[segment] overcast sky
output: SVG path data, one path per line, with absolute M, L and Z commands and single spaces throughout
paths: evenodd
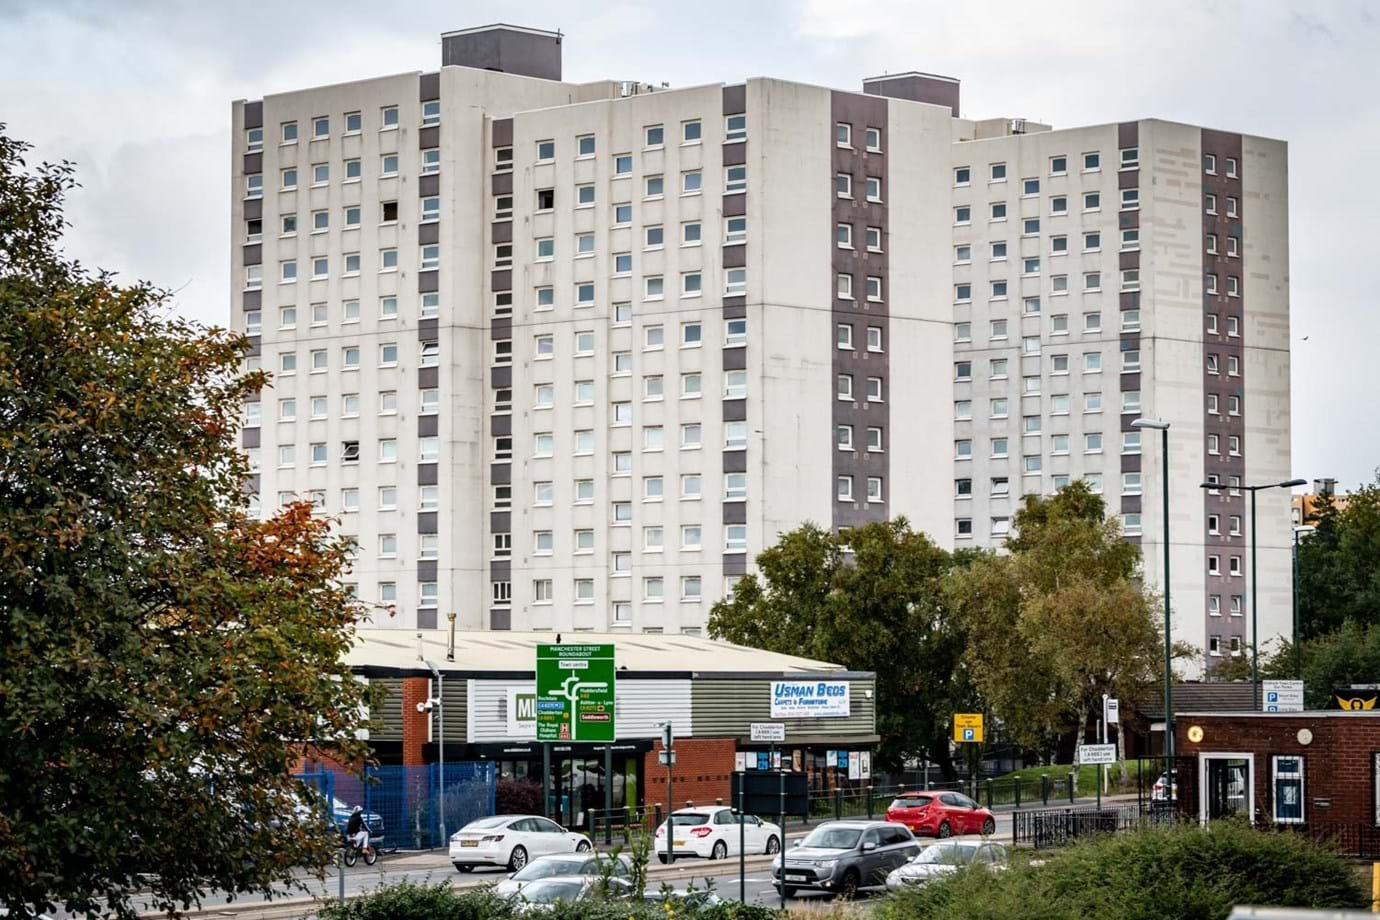
M 40 158 L 76 160 L 83 188 L 71 200 L 69 248 L 81 260 L 174 289 L 179 311 L 209 324 L 228 322 L 230 101 L 310 86 L 438 67 L 441 31 L 500 21 L 563 30 L 565 77 L 575 81 L 612 78 L 690 85 L 767 75 L 849 89 L 879 72 L 919 69 L 961 79 L 965 117 L 1019 116 L 1063 127 L 1156 117 L 1284 139 L 1290 143 L 1293 340 L 1294 475 L 1306 478 L 1333 476 L 1350 489 L 1379 467 L 1380 325 L 1369 230 L 1380 210 L 1380 184 L 1372 175 L 1380 159 L 1380 5 L 1365 2 L 1180 2 L 902 2 L 898 0 L 698 0 L 694 2 L 361 2 L 132 0 L 0 0 L 0 117 L 12 135 L 35 142 Z

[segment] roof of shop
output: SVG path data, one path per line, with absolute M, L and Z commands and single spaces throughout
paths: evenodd
M 479 632 L 457 631 L 454 661 L 447 661 L 447 634 L 443 630 L 418 632 L 396 629 L 366 628 L 358 630 L 358 641 L 346 660 L 356 670 L 378 674 L 429 674 L 428 659 L 442 672 L 462 672 L 470 676 L 486 673 L 531 675 L 535 668 L 536 645 L 561 641 L 568 644 L 614 644 L 616 665 L 620 671 L 683 677 L 745 675 L 819 675 L 837 678 L 873 678 L 873 672 L 851 672 L 838 665 L 797 656 L 755 649 L 700 637 L 676 634 L 572 633 L 505 631 Z

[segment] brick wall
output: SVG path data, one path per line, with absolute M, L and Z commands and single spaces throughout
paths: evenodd
M 429 699 L 430 682 L 428 678 L 420 677 L 405 677 L 402 681 L 402 736 L 402 764 L 406 766 L 424 764 L 423 747 L 428 742 L 429 720 L 428 715 L 417 711 L 417 704 Z
M 688 800 L 698 805 L 712 805 L 721 797 L 727 805 L 731 796 L 732 776 L 735 765 L 736 742 L 732 739 L 704 739 L 686 738 L 676 740 L 675 745 L 677 761 L 673 768 L 673 795 L 676 808 L 683 807 Z M 666 769 L 658 760 L 661 744 L 656 740 L 652 750 L 643 756 L 643 774 L 644 800 L 649 809 L 666 801 Z
M 1272 810 L 1271 758 L 1276 755 L 1300 755 L 1304 762 L 1305 819 L 1308 823 L 1331 822 L 1375 824 L 1375 754 L 1380 751 L 1380 714 L 1361 712 L 1322 713 L 1190 715 L 1176 715 L 1176 753 L 1183 758 L 1192 758 L 1194 775 L 1183 782 L 1187 763 L 1180 764 L 1181 785 L 1196 787 L 1199 755 L 1217 753 L 1249 753 L 1254 755 L 1254 788 L 1256 812 L 1269 822 Z M 1203 739 L 1196 744 L 1188 739 L 1188 731 L 1195 725 L 1203 730 Z M 1311 743 L 1303 745 L 1297 736 L 1302 728 L 1312 732 Z M 1327 807 L 1319 806 L 1318 799 L 1331 800 Z

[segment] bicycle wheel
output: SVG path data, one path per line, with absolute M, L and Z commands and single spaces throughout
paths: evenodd
M 353 845 L 344 847 L 343 861 L 346 867 L 355 867 L 359 852 Z
M 372 843 L 367 846 L 363 852 L 364 861 L 367 866 L 374 866 L 378 859 L 378 850 Z

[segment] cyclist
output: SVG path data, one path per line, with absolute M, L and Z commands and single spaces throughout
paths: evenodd
M 345 828 L 345 835 L 348 841 L 352 843 L 357 850 L 364 851 L 369 847 L 369 830 L 360 806 L 355 806 Z

